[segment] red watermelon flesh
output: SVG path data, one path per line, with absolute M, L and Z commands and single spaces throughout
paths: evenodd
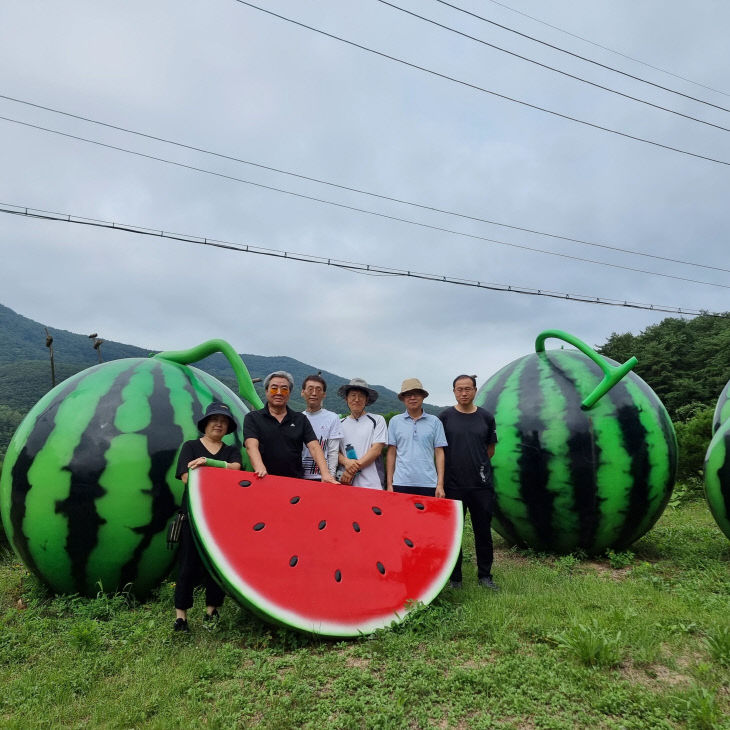
M 427 605 L 448 581 L 461 545 L 463 521 L 461 502 L 271 476 L 260 479 L 253 473 L 212 468 L 191 470 L 189 484 L 191 521 L 197 540 L 213 573 L 234 599 L 267 619 L 304 631 L 331 636 L 357 636 L 403 620 L 416 601 Z

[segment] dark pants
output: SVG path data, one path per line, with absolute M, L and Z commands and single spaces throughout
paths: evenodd
M 181 531 L 178 556 L 179 563 L 178 570 L 178 576 L 175 588 L 175 609 L 186 610 L 193 606 L 193 592 L 195 587 L 202 584 L 205 586 L 206 598 L 206 605 L 220 607 L 223 603 L 225 594 L 209 574 L 200 557 L 191 532 L 188 519 L 183 524 Z
M 491 531 L 491 524 L 494 496 L 492 490 L 479 488 L 465 489 L 446 488 L 446 498 L 462 500 L 464 518 L 469 510 L 474 534 L 478 574 L 478 578 L 491 578 L 491 571 L 493 560 L 493 547 Z M 462 552 L 461 550 L 451 576 L 452 581 L 462 582 Z
M 433 497 L 435 496 L 435 487 L 431 488 L 427 487 L 401 486 L 393 485 L 393 491 L 399 493 L 410 494 Z

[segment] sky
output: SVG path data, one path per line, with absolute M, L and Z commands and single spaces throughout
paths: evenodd
M 403 378 L 419 377 L 436 405 L 452 403 L 451 380 L 458 373 L 476 373 L 480 384 L 510 361 L 530 353 L 541 330 L 560 328 L 597 347 L 615 332 L 639 332 L 671 314 L 449 284 L 450 278 L 710 312 L 729 311 L 728 194 L 730 175 L 730 112 L 730 59 L 730 5 L 720 1 L 553 0 L 454 0 L 454 5 L 494 22 L 489 23 L 432 0 L 397 0 L 393 4 L 471 36 L 619 92 L 706 121 L 707 125 L 568 78 L 373 0 L 259 0 L 264 9 L 464 83 L 459 84 L 291 23 L 233 0 L 5 1 L 0 4 L 0 175 L 1 207 L 32 208 L 292 253 L 446 277 L 439 282 L 326 266 L 56 221 L 0 214 L 0 303 L 45 325 L 155 349 L 183 349 L 220 336 L 241 352 L 291 356 L 325 370 L 399 390 Z M 20 102 L 35 104 L 253 163 L 247 164 L 93 124 Z M 720 162 L 715 162 L 610 133 L 501 98 L 497 94 Z M 511 33 L 496 23 L 679 93 L 672 93 Z M 453 215 L 365 195 L 266 169 L 262 166 L 447 211 Z M 34 128 L 28 124 L 134 151 L 136 155 Z M 319 202 L 245 183 L 241 180 L 327 201 Z

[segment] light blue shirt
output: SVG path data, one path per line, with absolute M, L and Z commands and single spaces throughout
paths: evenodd
M 434 461 L 434 448 L 448 446 L 442 422 L 435 416 L 425 413 L 415 421 L 406 412 L 392 416 L 388 429 L 388 444 L 397 447 L 393 484 L 399 486 L 413 486 L 433 488 L 437 487 L 437 474 Z

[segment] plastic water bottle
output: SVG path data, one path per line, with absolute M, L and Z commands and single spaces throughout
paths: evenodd
M 357 459 L 357 455 L 353 445 L 349 443 L 345 445 L 345 451 L 347 458 L 352 459 Z

